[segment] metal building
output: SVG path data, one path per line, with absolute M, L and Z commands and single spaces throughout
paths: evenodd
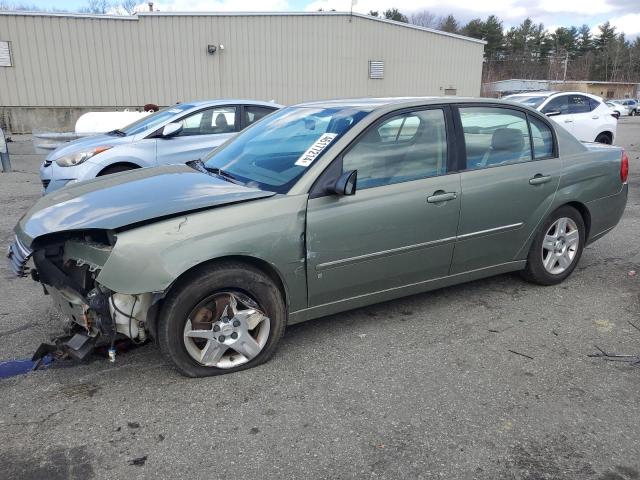
M 138 108 L 147 103 L 167 105 L 180 101 L 223 97 L 273 100 L 283 104 L 319 99 L 358 96 L 480 95 L 484 41 L 358 14 L 332 12 L 304 13 L 143 13 L 129 16 L 10 12 L 0 12 L 0 125 L 15 133 L 36 128 L 69 129 L 79 114 L 88 110 Z

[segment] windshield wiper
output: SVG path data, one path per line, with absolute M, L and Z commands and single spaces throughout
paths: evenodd
M 201 172 L 209 174 L 213 174 L 223 179 L 239 185 L 244 185 L 244 183 L 239 180 L 232 174 L 217 167 L 208 167 L 199 159 L 186 162 L 187 165 Z
M 123 137 L 127 135 L 126 133 L 121 130 L 117 129 L 115 129 L 106 133 L 109 135 Z

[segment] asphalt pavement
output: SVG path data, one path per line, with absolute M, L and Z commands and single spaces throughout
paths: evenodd
M 402 479 L 519 479 L 640 480 L 640 368 L 587 356 L 597 351 L 594 345 L 612 352 L 640 355 L 640 333 L 629 322 L 640 326 L 640 220 L 640 117 L 621 119 L 618 128 L 618 143 L 629 151 L 631 166 L 629 203 L 618 228 L 585 250 L 577 269 L 565 283 L 554 287 L 531 286 L 516 275 L 504 275 L 381 304 L 289 327 L 274 358 L 265 365 L 236 374 L 204 379 L 185 379 L 166 364 L 152 343 L 119 355 L 114 365 L 99 357 L 79 366 L 53 368 L 0 380 L 0 479 L 53 479 L 187 478 L 194 479 L 344 479 L 349 478 Z M 59 330 L 60 319 L 35 281 L 11 278 L 6 263 L 0 259 L 0 361 L 28 358 L 39 344 Z M 29 137 L 15 137 L 10 146 L 15 173 L 0 173 L 0 245 L 8 245 L 17 219 L 42 194 L 37 171 L 42 157 L 33 154 Z

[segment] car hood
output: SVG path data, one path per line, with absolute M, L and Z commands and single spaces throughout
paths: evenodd
M 200 172 L 186 165 L 169 165 L 160 167 L 139 169 L 97 178 L 89 181 L 71 185 L 43 197 L 20 219 L 16 231 L 26 244 L 43 235 L 74 230 L 97 229 L 115 230 L 134 224 L 158 218 L 164 218 L 192 211 L 256 199 L 271 197 L 274 193 L 232 183 L 219 177 Z
M 62 145 L 49 154 L 46 159 L 48 161 L 54 161 L 63 156 L 85 150 L 101 146 L 116 146 L 133 142 L 134 136 L 126 136 L 122 137 L 113 135 L 101 134 L 84 137 Z

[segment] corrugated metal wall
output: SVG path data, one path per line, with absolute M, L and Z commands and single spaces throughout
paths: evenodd
M 286 104 L 315 99 L 356 96 L 442 95 L 445 88 L 456 88 L 458 95 L 477 96 L 480 91 L 483 44 L 454 37 L 347 14 L 302 15 L 254 14 L 234 15 L 144 14 L 133 17 L 95 17 L 48 15 L 2 14 L 0 18 L 0 40 L 11 41 L 13 67 L 0 67 L 0 106 L 76 107 L 81 106 L 128 106 L 154 103 L 165 105 L 179 101 L 223 97 L 238 97 L 271 100 Z M 368 79 L 368 60 L 384 60 L 384 80 Z M 225 47 L 212 55 L 206 53 L 208 44 Z

